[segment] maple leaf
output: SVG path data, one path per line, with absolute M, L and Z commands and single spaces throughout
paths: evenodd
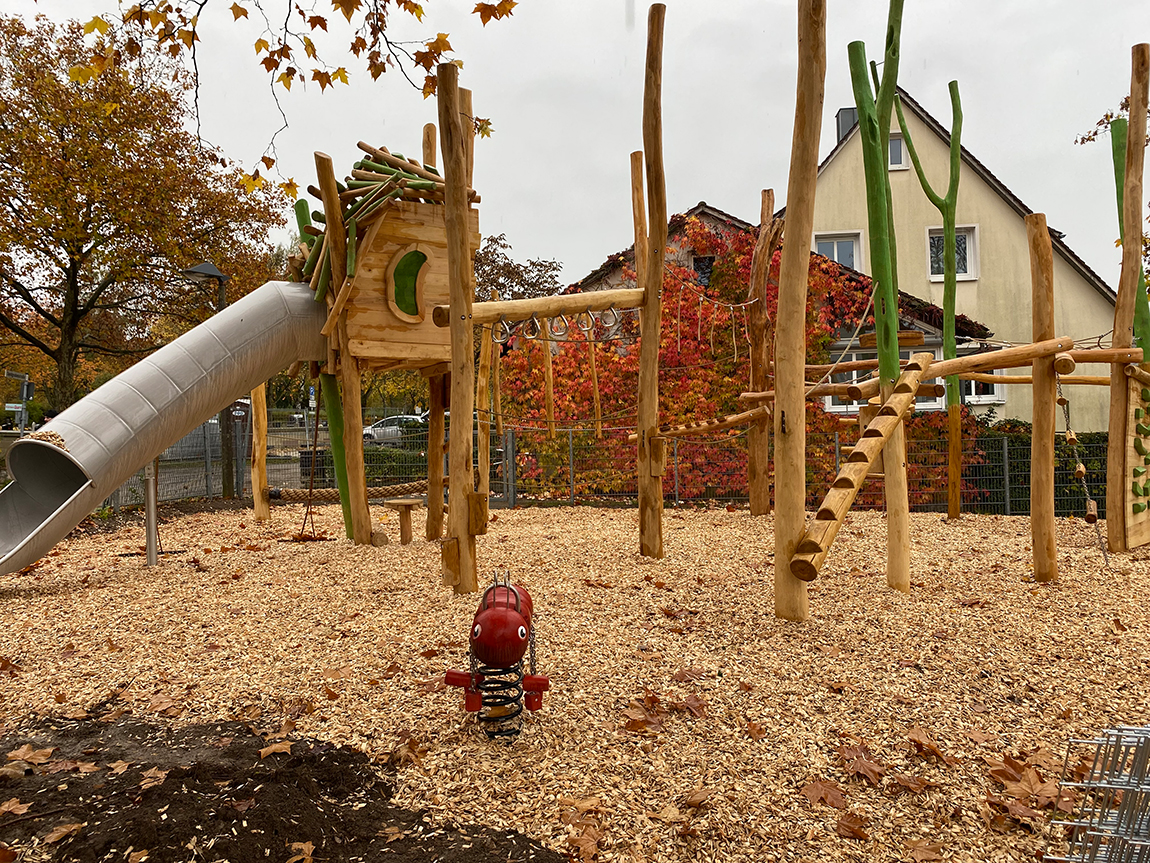
M 908 790 L 914 793 L 919 793 L 930 787 L 940 787 L 936 784 L 924 778 L 901 773 L 891 775 L 898 787 L 892 786 L 894 792 L 898 793 L 904 790 Z
M 338 67 L 335 71 L 331 73 L 333 79 L 338 80 L 345 85 L 348 84 L 348 71 L 343 67 Z
M 230 8 L 234 16 L 233 20 L 238 20 L 242 17 L 248 17 L 248 13 L 246 9 L 234 1 Z
M 327 86 L 331 86 L 331 76 L 328 72 L 318 69 L 312 69 L 312 80 L 318 82 L 321 87 L 321 92 L 325 91 Z
M 747 721 L 748 733 L 751 738 L 756 741 L 762 740 L 766 735 L 766 730 L 763 725 L 752 721 Z
M 840 837 L 866 841 L 870 836 L 864 828 L 870 821 L 863 817 L 852 813 L 846 812 L 839 819 L 836 826 L 836 832 Z
M 683 701 L 671 702 L 671 708 L 679 711 L 686 712 L 697 718 L 702 718 L 706 716 L 707 712 L 707 705 L 705 700 L 701 699 L 698 695 L 691 693 L 686 696 Z
M 52 753 L 56 751 L 55 747 L 37 750 L 33 748 L 31 744 L 25 744 L 19 748 L 8 753 L 7 756 L 8 760 L 19 761 L 23 761 L 32 764 L 43 764 L 48 761 Z
M 299 187 L 292 177 L 279 184 L 278 188 L 280 188 L 289 199 L 294 199 L 298 197 Z
M 192 48 L 194 42 L 198 40 L 198 37 L 193 30 L 182 29 L 177 32 L 177 37 L 188 49 Z
M 142 772 L 143 781 L 140 784 L 141 789 L 147 789 L 159 785 L 163 783 L 169 771 L 155 767 Z
M 448 34 L 442 32 L 437 34 L 436 38 L 425 43 L 429 52 L 437 54 L 441 54 L 453 51 L 448 38 Z
M 698 788 L 691 792 L 684 801 L 684 805 L 689 808 L 701 808 L 706 802 L 714 793 L 713 789 Z
M 314 843 L 310 842 L 289 842 L 284 845 L 296 854 L 289 858 L 285 863 L 313 863 Z
M 96 16 L 83 25 L 84 33 L 87 35 L 97 31 L 102 35 L 106 34 L 110 25 L 103 18 Z
M 672 675 L 672 679 L 678 682 L 685 682 L 703 677 L 705 673 L 703 669 L 690 667 L 680 669 Z
M 344 15 L 348 22 L 351 22 L 356 12 L 362 5 L 362 0 L 332 0 L 333 8 L 339 11 Z
M 904 845 L 910 852 L 911 857 L 914 863 L 931 863 L 931 861 L 939 861 L 943 860 L 941 853 L 942 847 L 941 843 L 930 843 L 929 840 L 921 839 L 905 841 Z
M 268 746 L 259 750 L 261 760 L 272 754 L 279 753 L 286 753 L 290 754 L 291 747 L 293 745 L 291 741 L 284 740 Z
M 832 781 L 826 780 L 813 780 L 803 787 L 800 793 L 808 799 L 813 806 L 821 801 L 834 808 L 845 809 L 846 805 L 845 799 L 838 785 Z
M 307 24 L 312 30 L 321 29 L 326 32 L 327 30 L 327 23 L 326 18 L 316 15 L 312 15 L 307 18 Z M 366 47 L 366 41 L 363 46 Z M 362 36 L 358 38 L 362 40 Z
M 43 842 L 46 844 L 53 844 L 65 838 L 79 833 L 84 826 L 84 823 L 71 823 L 59 825 L 54 828 L 44 837 Z
M 280 83 L 286 90 L 290 91 L 294 79 L 294 75 L 290 74 L 287 72 L 283 72 L 275 79 L 276 83 Z
M 131 765 L 130 763 L 122 760 L 118 760 L 107 765 L 113 774 L 118 775 L 126 771 Z
M 950 758 L 943 753 L 937 744 L 926 730 L 920 727 L 913 727 L 908 733 L 908 738 L 915 748 L 918 754 L 930 754 L 949 765 L 957 764 L 957 759 Z
M 16 815 L 21 815 L 27 812 L 32 804 L 21 804 L 18 798 L 12 798 L 0 804 L 0 816 L 9 813 Z
M 266 40 L 260 37 L 254 44 L 255 53 L 259 54 L 259 53 L 269 50 L 271 44 Z

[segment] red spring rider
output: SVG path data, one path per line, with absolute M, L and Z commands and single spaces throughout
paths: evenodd
M 549 689 L 549 677 L 535 674 L 533 603 L 525 587 L 511 584 L 509 574 L 494 576 L 493 584 L 485 591 L 473 620 L 470 635 L 470 672 L 447 670 L 446 684 L 465 688 L 465 710 L 479 713 L 478 718 L 489 737 L 505 737 L 519 734 L 524 703 L 529 710 L 536 711 L 542 707 L 542 693 Z M 523 657 L 529 655 L 530 674 L 523 674 Z

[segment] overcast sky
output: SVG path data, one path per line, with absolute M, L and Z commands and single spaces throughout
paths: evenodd
M 491 118 L 495 135 L 477 142 L 475 186 L 482 196 L 480 227 L 483 234 L 506 233 L 516 258 L 558 259 L 564 283 L 574 282 L 632 241 L 628 153 L 641 148 L 641 108 L 647 5 L 634 0 L 521 0 L 511 18 L 481 27 L 472 0 L 424 0 L 424 23 L 394 14 L 392 36 L 415 39 L 446 31 L 463 66 L 461 85 L 473 89 L 476 115 Z M 1130 89 L 1130 47 L 1150 39 L 1150 3 L 1145 0 L 963 0 L 909 0 L 905 6 L 899 83 L 947 127 L 951 118 L 946 82 L 959 79 L 964 109 L 963 143 L 1025 203 L 1066 234 L 1066 242 L 1113 286 L 1118 282 L 1117 217 L 1108 142 L 1076 147 L 1074 136 L 1090 127 Z M 663 125 L 669 211 L 681 212 L 702 200 L 751 222 L 757 221 L 761 188 L 773 187 L 784 204 L 795 94 L 796 3 L 765 0 L 668 0 L 664 48 Z M 346 49 L 346 31 L 334 26 L 327 56 L 349 67 L 352 85 L 320 93 L 317 85 L 297 85 L 280 99 L 291 126 L 277 137 L 278 169 L 304 187 L 314 181 L 313 150 L 333 155 L 338 172 L 349 172 L 360 139 L 408 154 L 419 154 L 422 124 L 436 121 L 436 109 L 393 70 L 374 83 Z M 213 0 L 201 19 L 202 135 L 251 169 L 280 123 L 252 45 L 262 30 L 255 22 L 232 23 L 228 0 Z M 846 43 L 862 38 L 872 59 L 881 54 L 887 4 L 878 0 L 829 0 L 822 156 L 833 144 L 835 110 L 853 104 L 846 58 Z M 81 18 L 116 10 L 108 0 L 0 0 L 0 12 Z M 267 10 L 284 0 L 262 0 Z

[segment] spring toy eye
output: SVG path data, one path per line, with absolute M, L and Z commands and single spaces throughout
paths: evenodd
M 482 631 L 482 628 L 480 624 L 476 624 L 473 629 L 472 635 L 473 639 L 479 639 Z
M 525 627 L 521 625 L 518 629 L 518 637 L 522 640 L 526 639 L 527 633 Z

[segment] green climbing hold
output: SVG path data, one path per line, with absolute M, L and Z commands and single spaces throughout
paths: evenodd
M 1150 436 L 1150 425 L 1139 423 L 1136 426 L 1136 431 L 1139 435 L 1146 436 Z
M 1139 514 L 1147 510 L 1147 503 L 1141 502 L 1137 502 L 1132 505 L 1132 510 L 1134 514 Z
M 1141 397 L 1144 402 L 1150 402 L 1150 388 L 1143 387 L 1141 391 Z
M 1150 496 L 1150 492 L 1148 492 L 1144 485 L 1142 485 L 1137 482 L 1133 482 L 1131 485 L 1132 492 L 1135 496 L 1142 497 Z
M 1138 478 L 1143 476 L 1146 474 L 1147 468 L 1145 467 L 1135 467 L 1132 472 L 1134 477 Z
M 1135 420 L 1140 419 L 1144 416 L 1144 412 L 1143 408 L 1135 408 L 1134 412 L 1134 416 Z
M 1141 438 L 1135 437 L 1133 440 L 1133 445 L 1137 453 L 1141 456 L 1145 457 L 1150 456 L 1150 452 Z

